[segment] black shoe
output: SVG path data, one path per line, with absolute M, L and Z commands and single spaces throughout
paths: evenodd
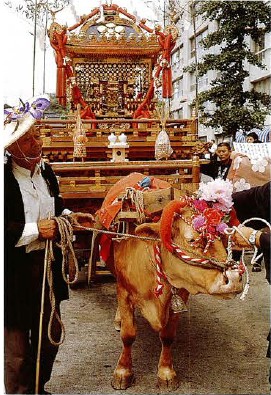
M 252 272 L 261 272 L 261 265 L 259 263 L 255 263 L 254 265 L 253 263 Z

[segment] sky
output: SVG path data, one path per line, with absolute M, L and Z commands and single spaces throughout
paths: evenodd
M 44 40 L 37 40 L 36 50 L 35 73 L 35 80 L 33 83 L 33 73 L 34 23 L 17 14 L 14 10 L 14 5 L 23 0 L 12 0 L 12 7 L 1 5 L 2 50 L 5 56 L 1 66 L 2 70 L 2 101 L 11 105 L 17 105 L 20 97 L 24 101 L 30 98 L 34 95 L 38 95 L 44 92 L 49 93 L 55 92 L 56 80 L 56 67 L 52 48 L 51 48 L 47 36 L 46 55 L 44 61 L 44 55 L 43 46 Z M 70 26 L 76 22 L 76 15 L 88 14 L 94 8 L 100 5 L 101 0 L 73 0 L 73 5 L 56 14 L 56 22 Z M 140 18 L 145 17 L 149 19 L 148 24 L 153 27 L 156 16 L 153 11 L 144 4 L 143 0 L 115 0 L 112 2 L 126 8 L 130 13 L 137 13 Z M 102 3 L 106 3 L 105 0 Z

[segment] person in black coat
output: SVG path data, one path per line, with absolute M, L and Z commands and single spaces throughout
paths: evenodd
M 243 191 L 237 192 L 232 194 L 235 209 L 239 220 L 241 222 L 254 217 L 262 218 L 270 223 L 270 187 L 271 183 L 268 182 L 261 186 L 255 187 Z M 270 252 L 268 257 L 268 252 L 265 248 L 265 252 L 263 251 L 265 265 L 266 271 L 267 279 L 269 282 L 270 276 Z M 252 221 L 248 223 L 248 227 L 259 230 L 265 227 L 264 222 L 256 221 Z M 252 271 L 257 271 L 258 266 L 261 271 L 260 264 L 255 263 L 255 267 L 257 268 Z M 260 244 L 258 247 L 261 248 Z
M 231 158 L 231 147 L 229 143 L 227 142 L 222 142 L 217 145 L 217 147 L 216 151 L 211 160 L 210 163 L 206 164 L 202 164 L 200 167 L 200 172 L 203 174 L 213 178 L 213 179 L 217 179 L 218 178 L 226 180 L 232 161 Z M 219 160 L 216 159 L 218 158 Z
M 49 213 L 52 217 L 61 215 L 65 212 L 56 177 L 53 171 L 49 165 L 41 161 L 42 144 L 38 131 L 33 127 L 36 120 L 50 103 L 48 97 L 42 97 L 31 102 L 28 107 L 14 111 L 10 110 L 6 115 L 4 130 L 4 146 L 8 153 L 7 162 L 4 166 L 4 359 L 5 367 L 4 376 L 6 393 L 13 394 L 35 393 L 37 349 L 38 351 L 42 285 L 44 269 L 45 247 L 46 240 L 58 240 L 58 231 L 56 220 L 47 218 Z M 58 347 L 50 342 L 47 331 L 51 310 L 51 304 L 49 298 L 49 287 L 46 281 L 44 300 L 43 327 L 40 360 L 40 370 L 38 386 L 38 394 L 47 393 L 44 387 L 50 378 Z M 62 275 L 62 258 L 60 249 L 54 249 L 55 260 L 52 264 L 53 288 L 55 295 L 55 304 L 56 310 L 60 317 L 60 302 L 68 298 L 68 287 Z M 51 330 L 52 339 L 56 342 L 60 341 L 61 329 L 58 320 L 53 320 Z M 80 213 L 70 215 L 80 218 Z M 85 219 L 87 214 L 82 215 Z
M 24 226 L 24 204 L 18 183 L 12 172 L 11 158 L 4 168 L 4 224 L 5 228 L 4 237 L 4 310 L 5 344 L 5 382 L 7 393 L 34 393 L 35 383 L 35 375 L 37 352 L 41 295 L 43 273 L 44 249 L 26 253 L 25 246 L 15 247 L 23 232 Z M 40 384 L 40 393 L 45 393 L 44 384 L 49 381 L 53 365 L 58 348 L 50 343 L 47 334 L 47 330 L 51 309 L 48 293 L 48 285 L 46 285 L 45 302 L 44 307 L 43 336 L 41 353 Z M 61 301 L 68 298 L 68 288 L 62 276 L 61 267 L 61 255 L 57 249 L 54 254 L 56 259 L 52 267 L 57 310 L 60 315 L 59 305 Z M 55 215 L 60 215 L 64 209 L 59 193 L 56 179 L 50 167 L 46 165 L 42 173 L 49 186 L 51 193 L 55 200 Z M 59 341 L 60 337 L 60 325 L 54 321 L 52 331 L 53 338 Z M 29 332 L 31 332 L 30 342 L 28 343 Z
M 233 193 L 232 197 L 233 197 L 234 206 L 238 218 L 241 223 L 246 220 L 254 217 L 265 219 L 270 225 L 271 221 L 270 196 L 271 182 L 268 182 L 261 186 L 251 188 L 251 189 Z M 240 228 L 241 232 L 249 242 L 249 245 L 244 238 L 236 232 L 233 238 L 233 241 L 238 247 L 247 248 L 255 246 L 261 249 L 263 253 L 266 272 L 266 278 L 269 284 L 271 284 L 270 267 L 270 229 L 265 227 L 264 223 L 260 221 L 252 221 L 247 223 L 249 225 Z M 270 331 L 267 339 L 269 343 L 266 357 L 270 358 Z M 269 381 L 271 385 L 271 371 L 269 374 Z

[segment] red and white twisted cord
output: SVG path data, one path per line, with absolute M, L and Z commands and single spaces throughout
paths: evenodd
M 159 245 L 157 243 L 153 245 L 154 251 L 154 255 L 156 267 L 157 277 L 157 284 L 154 291 L 154 292 L 157 298 L 158 297 L 163 293 L 163 289 L 164 285 L 162 281 L 163 279 L 165 280 L 167 279 L 162 267 L 161 253 Z

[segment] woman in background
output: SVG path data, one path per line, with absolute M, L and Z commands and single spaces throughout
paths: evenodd
M 249 143 L 262 143 L 262 141 L 260 141 L 256 132 L 253 132 L 249 133 L 246 137 L 246 142 Z

